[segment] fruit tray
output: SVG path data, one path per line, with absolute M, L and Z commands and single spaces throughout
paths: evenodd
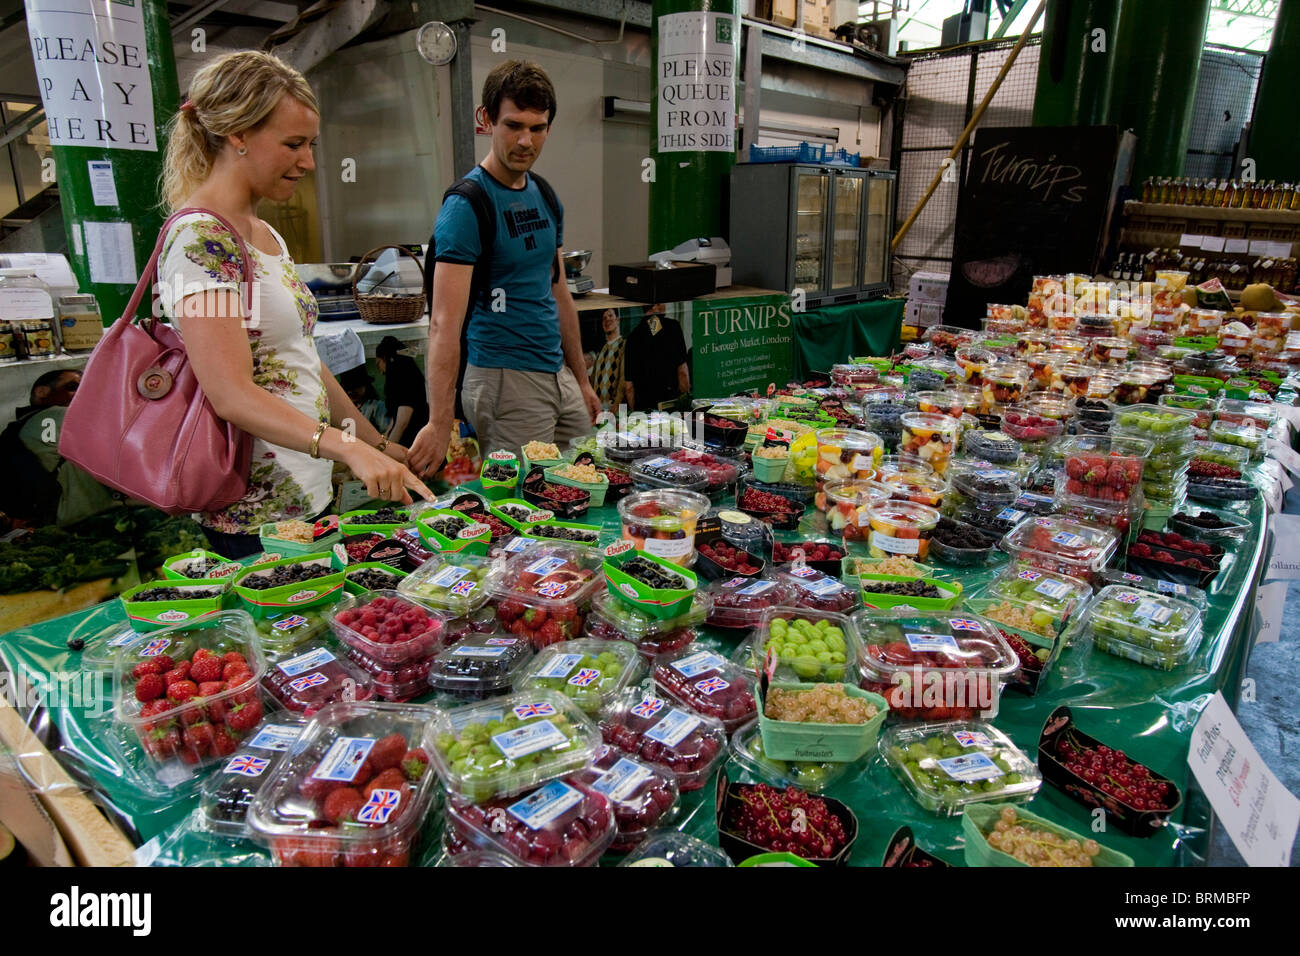
M 459 702 L 478 701 L 510 693 L 533 657 L 531 645 L 527 639 L 495 632 L 471 633 L 454 645 L 439 652 L 431 663 L 428 673 L 428 685 L 435 693 Z
M 332 556 L 327 554 L 295 558 L 288 558 L 254 565 L 238 573 L 233 579 L 232 588 L 240 601 L 240 606 L 258 619 L 290 608 L 301 609 L 330 603 L 340 598 L 344 588 L 344 572 L 334 568 Z
M 552 690 L 572 700 L 584 713 L 594 716 L 610 703 L 618 693 L 635 681 L 641 672 L 642 661 L 634 645 L 627 641 L 614 642 L 593 638 L 571 640 L 543 649 L 519 677 L 515 687 L 520 693 L 535 690 Z
M 471 614 L 486 604 L 489 598 L 485 582 L 494 564 L 485 556 L 456 552 L 439 554 L 406 577 L 396 588 L 398 593 L 456 617 Z
M 1126 569 L 1139 574 L 1199 588 L 1203 590 L 1208 589 L 1219 573 L 1222 551 L 1216 556 L 1209 556 L 1164 544 L 1154 544 L 1140 540 L 1128 550 L 1125 562 Z M 1143 532 L 1150 535 L 1155 532 Z
M 1046 781 L 1090 809 L 1102 808 L 1108 821 L 1133 837 L 1148 837 L 1155 834 L 1182 803 L 1182 794 L 1174 782 L 1130 758 L 1122 751 L 1113 750 L 1075 726 L 1070 707 L 1062 706 L 1055 709 L 1045 722 L 1038 746 L 1038 764 Z
M 1193 410 L 1152 404 L 1132 404 L 1124 407 L 1115 414 L 1112 423 L 1112 433 L 1148 440 L 1151 444 L 1153 453 L 1158 455 L 1170 448 L 1180 446 L 1190 435 L 1196 414 Z
M 960 582 L 950 582 L 931 577 L 876 574 L 868 572 L 855 576 L 861 590 L 864 608 L 878 610 L 906 607 L 918 610 L 949 610 L 962 600 L 963 587 Z
M 629 688 L 618 697 L 601 718 L 600 729 L 605 744 L 652 764 L 665 767 L 675 775 L 681 793 L 701 789 L 726 755 L 726 732 L 721 722 L 674 705 L 674 701 L 637 688 Z
M 636 548 L 680 565 L 689 565 L 695 558 L 695 535 L 697 522 L 709 509 L 709 499 L 699 493 L 668 490 L 633 492 L 617 504 L 623 538 L 632 541 Z
M 1215 410 L 1214 419 L 1240 425 L 1251 425 L 1267 432 L 1277 420 L 1277 415 L 1269 403 L 1223 398 Z
M 1250 451 L 1242 446 L 1212 441 L 1197 441 L 1192 444 L 1192 459 L 1219 465 L 1237 474 L 1223 474 L 1224 477 L 1240 477 L 1241 473 L 1246 470 L 1250 460 Z
M 263 523 L 259 529 L 259 539 L 263 551 L 268 554 L 274 553 L 279 557 L 298 556 L 328 552 L 333 545 L 340 541 L 338 519 L 332 516 L 317 520 L 312 526 L 313 534 L 312 542 L 304 542 L 276 535 L 277 522 Z
M 1208 430 L 1210 439 L 1213 441 L 1242 446 L 1248 450 L 1253 460 L 1259 460 L 1263 455 L 1267 432 L 1253 425 L 1235 423 L 1216 418 L 1210 425 Z
M 706 622 L 713 627 L 733 629 L 747 629 L 757 625 L 765 609 L 781 605 L 788 605 L 793 599 L 794 589 L 786 582 L 769 577 L 755 579 L 742 576 L 713 582 L 709 586 L 709 594 L 713 600 Z
M 630 474 L 627 470 L 603 463 L 597 463 L 597 470 L 606 477 L 607 485 L 605 504 L 615 503 L 628 495 L 633 489 L 633 482 Z
M 908 826 L 901 826 L 892 836 L 882 858 L 881 867 L 890 868 L 943 868 L 952 867 L 949 863 L 923 849 L 916 844 L 912 831 Z
M 340 641 L 382 665 L 396 665 L 411 660 L 431 656 L 444 646 L 445 623 L 452 615 L 438 611 L 397 591 L 375 591 L 359 596 L 346 595 L 328 615 L 329 626 Z
M 765 609 L 761 616 L 746 659 L 752 671 L 762 670 L 769 651 L 775 659 L 771 679 L 786 681 L 822 682 L 853 681 L 857 679 L 857 659 L 859 648 L 856 627 L 849 617 L 839 613 L 797 609 L 788 606 Z
M 594 755 L 601 739 L 597 728 L 564 694 L 536 689 L 446 711 L 436 710 L 426 726 L 426 739 L 433 763 L 447 791 L 480 804 L 495 797 L 520 793 L 584 767 Z
M 348 566 L 345 571 L 344 589 L 347 594 L 359 595 L 371 590 L 397 589 L 408 572 L 375 560 Z
M 843 543 L 829 540 L 805 539 L 796 541 L 773 541 L 772 546 L 772 564 L 777 567 L 788 566 L 802 560 L 806 566 L 827 575 L 838 576 L 845 556 L 845 549 Z
M 981 803 L 1020 803 L 1032 799 L 1042 785 L 1042 777 L 1033 761 L 1004 734 L 991 724 L 980 721 L 959 720 L 945 723 L 892 727 L 880 740 L 880 751 L 887 765 L 918 804 L 932 813 L 956 815 L 970 805 Z
M 856 591 L 840 582 L 836 577 L 826 574 L 806 565 L 795 564 L 776 570 L 775 579 L 789 586 L 792 593 L 788 600 L 790 606 L 811 610 L 844 613 L 851 612 L 861 604 L 861 598 Z
M 342 650 L 347 659 L 370 675 L 375 697 L 381 700 L 396 702 L 407 702 L 428 692 L 427 676 L 437 652 L 420 657 L 410 658 L 398 663 L 380 662 L 352 646 L 344 644 Z
M 489 509 L 490 513 L 521 533 L 533 524 L 543 521 L 552 520 L 555 516 L 553 512 L 520 498 L 509 498 L 496 501 Z
M 759 697 L 759 726 L 764 752 L 774 758 L 791 761 L 852 763 L 864 757 L 876 744 L 880 729 L 888 715 L 888 705 L 883 697 L 849 684 L 790 683 L 773 681 Z M 815 688 L 829 688 L 839 686 L 846 697 L 858 700 L 874 711 L 864 723 L 839 723 L 781 720 L 768 717 L 764 700 L 775 692 L 780 691 L 796 694 L 826 692 Z
M 725 773 L 720 773 L 717 780 L 715 800 L 715 822 L 721 847 L 738 865 L 757 855 L 786 852 L 820 866 L 845 867 L 859 833 L 858 819 L 844 803 L 828 797 L 813 796 L 797 788 L 778 790 L 766 784 L 751 784 L 729 781 Z M 797 818 L 805 824 L 796 829 L 794 809 L 801 811 Z
M 640 459 L 632 466 L 630 472 L 635 489 L 640 491 L 661 489 L 705 493 L 710 486 L 709 473 L 702 467 L 661 455 Z
M 740 460 L 693 447 L 685 447 L 671 453 L 668 458 L 674 462 L 703 470 L 707 481 L 706 487 L 698 489 L 716 503 L 731 495 L 739 478 L 748 472 L 748 467 Z
M 933 508 L 939 508 L 949 490 L 949 482 L 933 473 L 923 474 L 907 471 L 885 473 L 880 479 L 883 486 L 889 489 L 891 498 L 896 501 L 910 502 Z
M 1152 444 L 1144 439 L 1085 435 L 1077 435 L 1066 439 L 1061 443 L 1060 452 L 1064 460 L 1064 485 L 1059 489 L 1070 494 L 1116 502 L 1127 502 L 1138 493 L 1141 484 L 1143 463 L 1152 453 Z
M 1046 614 L 1050 623 L 1061 626 L 1092 597 L 1092 587 L 1083 580 L 1042 570 L 1025 563 L 1013 562 L 1006 567 L 990 585 L 987 592 L 989 596 L 1023 602 Z
M 1213 503 L 1229 503 L 1250 500 L 1259 495 L 1259 489 L 1251 481 L 1214 478 L 1207 479 L 1188 479 L 1187 492 L 1189 497 Z
M 954 450 L 961 426 L 959 421 L 946 415 L 923 412 L 903 414 L 901 421 L 900 453 L 915 455 L 928 464 L 941 476 L 945 473 Z
M 1170 529 L 1197 539 L 1211 541 L 1231 539 L 1241 539 L 1251 527 L 1249 523 L 1241 519 L 1208 511 L 1174 513 L 1167 521 Z
M 1114 531 L 1053 516 L 1027 518 L 1006 534 L 998 546 L 1018 561 L 1081 580 L 1089 580 L 1108 563 L 1118 547 L 1118 539 Z
M 579 488 L 547 480 L 544 468 L 534 466 L 523 479 L 520 485 L 520 494 L 524 501 L 539 509 L 551 510 L 557 518 L 564 520 L 576 520 L 586 514 L 591 504 L 591 494 Z
M 807 498 L 804 489 L 794 489 L 782 484 L 766 485 L 756 482 L 750 476 L 740 479 L 736 503 L 738 510 L 767 523 L 775 529 L 792 531 L 796 529 L 807 508 Z
M 593 481 L 585 481 L 580 478 L 567 476 L 566 472 L 573 464 L 566 461 L 558 465 L 545 469 L 545 479 L 552 484 L 566 486 L 586 492 L 589 496 L 589 508 L 599 508 L 604 505 L 609 483 L 605 475 L 596 470 L 597 480 Z
M 697 553 L 694 569 L 698 579 L 705 582 L 737 576 L 757 577 L 767 569 L 767 563 L 760 555 L 740 547 L 726 540 L 720 532 L 716 531 L 697 536 L 696 541 Z
M 779 760 L 766 754 L 759 725 L 755 723 L 736 732 L 730 740 L 730 758 L 748 774 L 761 781 L 783 789 L 788 786 L 794 786 L 812 793 L 821 793 L 845 776 L 853 766 L 844 762 L 822 761 L 791 761 Z
M 752 671 L 725 659 L 713 651 L 690 648 L 676 656 L 662 660 L 651 669 L 655 692 L 666 696 L 690 711 L 720 721 L 728 735 L 757 716 L 757 703 L 751 688 Z
M 816 473 L 818 481 L 823 482 L 856 479 L 871 479 L 875 473 L 876 460 L 882 454 L 880 437 L 873 433 L 849 428 L 829 428 L 816 431 L 817 451 Z
M 1157 658 L 1156 663 L 1169 663 L 1173 666 L 1185 662 L 1200 641 L 1202 631 L 1200 610 L 1193 604 L 1166 596 L 1118 585 L 1110 585 L 1099 591 L 1087 610 L 1086 623 L 1096 643 L 1099 637 L 1104 644 L 1115 642 L 1142 650 Z
M 930 557 L 946 565 L 961 567 L 979 566 L 988 562 L 996 547 L 999 536 L 960 519 L 943 516 L 931 533 L 930 546 Z
M 610 800 L 613 809 L 616 834 L 609 848 L 611 852 L 624 853 L 631 851 L 656 829 L 672 826 L 680 811 L 679 789 L 676 776 L 663 767 L 638 760 L 607 744 L 602 744 L 590 766 L 571 777 Z
M 702 415 L 704 437 L 707 442 L 724 446 L 730 449 L 737 449 L 744 445 L 748 429 L 745 423 L 729 417 L 713 413 L 707 409 L 697 409 L 697 413 Z
M 602 528 L 598 525 L 548 520 L 529 525 L 524 530 L 523 535 L 539 540 L 556 541 L 588 547 L 595 547 L 599 545 Z
M 120 599 L 130 626 L 137 632 L 145 633 L 179 624 L 221 611 L 225 603 L 230 579 L 220 578 L 206 581 L 174 580 L 154 581 L 132 587 L 122 593 Z
M 193 580 L 229 578 L 243 569 L 243 565 L 212 552 L 201 549 L 195 550 L 167 558 L 164 562 L 162 569 L 165 578 L 176 580 Z
M 420 744 L 428 709 L 419 706 L 377 703 L 341 703 L 322 710 L 311 720 L 271 781 L 255 796 L 247 818 L 259 840 L 269 845 L 276 866 L 409 866 L 422 823 L 436 801 L 435 776 L 428 771 L 428 755 Z
M 278 611 L 261 618 L 254 619 L 254 626 L 258 634 L 263 652 L 269 660 L 277 660 L 310 641 L 314 640 L 328 632 L 327 608 L 319 607 L 311 609 Z
M 307 722 L 304 718 L 291 714 L 276 715 L 276 723 L 266 722 L 253 734 L 243 741 L 238 750 L 204 781 L 200 791 L 199 820 L 202 829 L 229 839 L 246 839 L 252 835 L 247 822 L 247 813 L 255 797 L 274 777 L 289 748 L 295 743 Z
M 706 591 L 697 591 L 688 610 L 677 618 L 661 620 L 630 607 L 624 602 L 605 592 L 599 592 L 593 598 L 591 610 L 586 619 L 585 635 L 607 641 L 631 641 L 646 662 L 652 663 L 661 655 L 677 653 L 688 646 L 697 638 L 697 628 L 703 624 L 712 607 L 712 596 Z
M 528 637 L 536 649 L 577 636 L 580 632 L 593 595 L 600 587 L 601 554 L 593 549 L 561 543 L 539 543 L 493 567 L 484 585 L 497 609 L 502 628 L 515 635 Z
M 384 508 L 380 509 L 357 510 L 346 512 L 339 517 L 339 529 L 344 537 L 368 533 L 377 533 L 387 537 L 398 528 L 411 524 L 410 512 L 405 509 Z
M 493 501 L 512 497 L 518 485 L 521 472 L 521 462 L 515 454 L 509 451 L 499 450 L 490 453 L 484 457 L 480 474 L 480 483 L 486 496 Z
M 651 834 L 633 850 L 617 866 L 624 867 L 689 868 L 729 868 L 734 866 L 730 858 L 720 849 L 693 837 L 675 830 L 663 830 Z
M 1192 603 L 1204 613 L 1208 605 L 1208 594 L 1199 588 L 1154 577 L 1149 577 L 1119 570 L 1109 569 L 1102 573 L 1100 580 L 1102 586 L 1115 585 L 1142 590 Z
M 871 528 L 869 539 L 869 552 L 873 557 L 886 558 L 892 555 L 903 555 L 923 562 L 929 555 L 930 534 L 938 523 L 941 514 L 935 509 L 905 501 L 890 501 L 869 506 L 868 516 Z
M 1067 640 L 1049 637 L 1036 631 L 1011 625 L 987 616 L 990 611 L 996 614 L 1000 601 L 988 598 L 972 598 L 967 600 L 966 607 L 985 616 L 1006 642 L 1019 661 L 1019 667 L 1010 678 L 1009 688 L 1034 697 L 1066 645 Z
M 978 715 L 990 720 L 997 716 L 1001 689 L 1018 668 L 1018 659 L 992 623 L 976 615 L 953 612 L 896 611 L 888 615 L 863 612 L 854 617 L 861 643 L 859 658 L 860 687 L 884 695 L 893 714 L 904 720 L 972 719 Z
M 492 535 L 492 527 L 484 522 L 477 521 L 459 510 L 447 509 L 431 509 L 420 513 L 415 524 L 420 537 L 433 551 L 441 553 L 452 552 L 486 555 Z
M 842 536 L 845 542 L 865 540 L 869 533 L 869 506 L 891 499 L 895 487 L 863 479 L 840 481 L 828 481 L 816 496 L 815 503 L 825 515 L 830 532 Z
M 377 533 L 363 533 L 346 537 L 332 548 L 333 566 L 337 569 L 355 564 L 365 563 L 371 560 L 369 556 L 372 549 L 379 548 L 383 545 L 392 541 Z M 401 564 L 401 558 L 394 558 L 394 564 Z
M 680 617 L 690 606 L 699 581 L 694 572 L 652 555 L 632 548 L 630 542 L 624 541 L 606 548 L 603 568 L 607 592 L 635 609 L 664 620 Z
M 1010 431 L 1005 428 L 999 431 L 981 430 L 967 431 L 963 437 L 963 449 L 967 455 L 996 464 L 1013 464 L 1018 461 L 1021 450 L 1021 444 L 1011 436 Z
M 150 764 L 161 769 L 174 758 L 192 767 L 233 755 L 244 735 L 254 731 L 263 720 L 264 708 L 260 682 L 267 670 L 251 618 L 240 611 L 224 611 L 187 624 L 156 631 L 140 641 L 119 650 L 114 666 L 114 720 L 136 734 Z
M 286 710 L 310 716 L 325 706 L 340 701 L 366 701 L 374 696 L 370 675 L 348 660 L 339 658 L 325 642 L 312 642 L 269 668 L 263 683 L 268 691 Z
M 964 840 L 964 856 L 966 865 L 974 867 L 1017 867 L 1034 865 L 990 845 L 989 838 L 995 831 L 995 823 L 1010 816 L 1012 826 L 1023 825 L 1034 831 L 1051 835 L 1063 842 L 1073 841 L 1088 862 L 1077 864 L 1098 867 L 1133 867 L 1134 860 L 1126 855 L 1098 844 L 1095 840 L 1055 824 L 1021 807 L 972 805 L 966 809 L 962 818 L 962 829 Z M 1043 867 L 1052 865 L 1045 849 L 1035 862 Z

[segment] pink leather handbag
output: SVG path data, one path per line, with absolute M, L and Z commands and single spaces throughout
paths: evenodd
M 244 315 L 250 314 L 254 272 L 251 257 L 238 232 L 222 217 L 206 209 L 184 208 L 165 221 L 152 254 L 122 316 L 109 328 L 89 358 L 79 388 L 65 415 L 59 440 L 59 453 L 108 486 L 170 514 L 221 510 L 244 497 L 250 473 L 251 436 L 218 417 L 202 391 L 176 329 L 158 322 L 156 308 L 138 325 L 135 313 L 147 289 L 153 285 L 164 240 L 172 223 L 181 216 L 198 212 L 211 216 L 228 229 L 237 243 L 241 259 Z M 151 301 L 158 296 L 154 286 Z

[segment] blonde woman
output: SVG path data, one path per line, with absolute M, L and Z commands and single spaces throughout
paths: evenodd
M 255 306 L 251 320 L 244 320 L 240 298 L 241 261 L 236 240 L 214 217 L 196 213 L 179 218 L 168 230 L 160 260 L 164 313 L 179 330 L 198 381 L 218 416 L 254 436 L 248 490 L 243 499 L 222 511 L 200 516 L 214 551 L 232 559 L 259 551 L 258 529 L 263 522 L 295 518 L 310 520 L 328 510 L 332 495 L 331 460 L 346 464 L 374 497 L 409 504 L 411 490 L 430 500 L 431 492 L 405 466 L 406 448 L 385 439 L 354 405 L 319 358 L 312 335 L 317 316 L 315 297 L 301 281 L 280 235 L 256 215 L 260 200 L 289 200 L 299 180 L 314 168 L 313 150 L 319 131 L 319 109 L 305 77 L 273 56 L 255 51 L 225 55 L 200 70 L 191 83 L 189 98 L 171 124 L 162 190 L 171 211 L 194 206 L 218 213 L 237 230 L 253 260 Z

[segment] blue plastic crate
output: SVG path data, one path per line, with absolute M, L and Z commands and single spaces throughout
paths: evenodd
M 825 150 L 823 146 L 815 144 L 802 143 L 796 146 L 768 147 L 750 146 L 749 163 L 822 163 Z

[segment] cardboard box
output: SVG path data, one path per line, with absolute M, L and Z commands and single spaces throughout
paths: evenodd
M 786 27 L 793 27 L 796 21 L 797 5 L 796 0 L 771 0 L 770 9 L 770 18 L 773 23 Z
M 92 351 L 103 335 L 104 329 L 100 317 L 96 314 L 85 313 L 65 315 L 60 321 L 60 328 L 64 348 L 71 352 Z
M 950 278 L 948 274 L 922 271 L 912 274 L 909 281 L 908 301 L 919 301 L 942 304 L 946 302 L 948 287 Z
M 909 299 L 905 308 L 904 324 L 914 326 L 920 329 L 925 329 L 942 323 L 944 304 Z
M 656 303 L 692 299 L 716 292 L 716 267 L 713 263 L 681 262 L 671 263 L 671 268 L 661 269 L 653 262 L 631 264 L 610 264 L 609 269 L 611 295 L 639 302 Z

